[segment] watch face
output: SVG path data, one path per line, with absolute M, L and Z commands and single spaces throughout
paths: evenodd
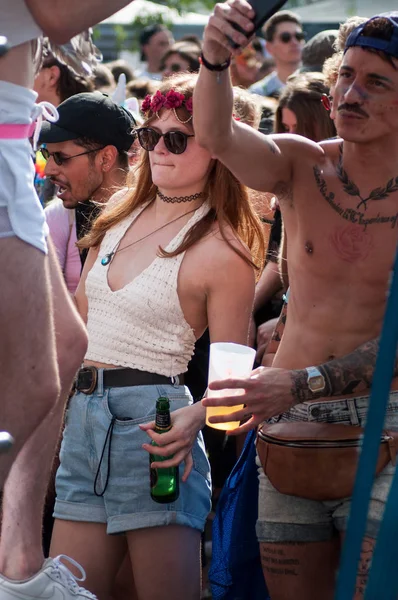
M 324 389 L 325 385 L 324 378 L 321 376 L 314 376 L 309 379 L 309 387 L 311 391 L 321 391 Z

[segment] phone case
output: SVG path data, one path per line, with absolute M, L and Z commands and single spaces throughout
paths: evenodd
M 267 20 L 281 8 L 288 0 L 248 0 L 256 14 L 253 22 L 254 24 L 254 30 L 250 33 L 250 37 L 255 32 L 261 28 Z M 234 23 L 233 27 L 245 35 L 247 35 L 247 32 L 243 30 L 240 26 Z M 229 39 L 230 45 L 235 49 L 241 47 L 233 41 L 234 40 Z

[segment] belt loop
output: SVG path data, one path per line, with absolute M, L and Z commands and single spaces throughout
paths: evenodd
M 355 398 L 350 398 L 352 399 L 347 399 L 347 405 L 350 415 L 350 424 L 356 426 L 360 425 L 360 420 L 357 409 L 356 404 Z
M 172 376 L 171 379 L 172 384 L 175 388 L 179 387 L 180 383 L 178 374 L 177 376 Z
M 98 368 L 97 371 L 97 382 L 96 395 L 100 397 L 102 397 L 104 393 L 103 376 L 104 369 L 102 368 Z

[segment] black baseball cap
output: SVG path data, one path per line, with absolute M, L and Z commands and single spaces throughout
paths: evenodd
M 394 11 L 394 12 L 385 13 L 375 16 L 363 23 L 353 30 L 349 36 L 345 45 L 345 51 L 351 47 L 359 46 L 365 48 L 370 48 L 382 51 L 395 58 L 398 58 L 398 12 Z M 373 20 L 383 18 L 390 22 L 392 26 L 392 34 L 390 39 L 386 40 L 371 36 L 364 35 L 363 32 L 364 28 Z
M 113 145 L 120 151 L 128 151 L 134 139 L 132 132 L 136 124 L 132 115 L 122 107 L 117 104 L 108 96 L 96 91 L 73 95 L 58 106 L 59 119 L 54 123 L 46 121 L 42 124 L 39 143 L 56 143 L 73 140 L 84 137 L 97 142 L 102 145 Z

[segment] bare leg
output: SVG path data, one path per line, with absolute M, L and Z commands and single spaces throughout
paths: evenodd
M 112 589 L 112 600 L 137 600 L 136 592 L 134 582 L 133 574 L 131 564 L 128 552 L 126 552 L 126 555 L 118 572 L 116 578 L 115 583 Z
M 200 551 L 201 535 L 199 531 L 188 527 L 176 525 L 171 525 L 160 527 L 146 528 L 126 533 L 138 600 L 199 600 L 201 592 L 201 555 Z
M 60 391 L 56 358 L 49 270 L 49 259 L 40 251 L 17 238 L 0 239 L 1 273 L 0 296 L 0 329 L 1 333 L 0 360 L 2 379 L 0 428 L 12 434 L 15 440 L 15 445 L 11 453 L 0 456 L 0 488 L 2 489 L 12 464 L 21 448 L 54 406 Z
M 260 548 L 263 571 L 270 596 L 273 600 L 332 600 L 334 595 L 335 580 L 340 546 L 340 542 L 338 538 L 329 542 L 295 543 L 261 543 Z
M 0 542 L 0 571 L 10 579 L 24 579 L 36 573 L 41 567 L 44 559 L 42 548 L 42 519 L 43 507 L 56 446 L 59 437 L 65 402 L 77 369 L 82 360 L 86 346 L 86 337 L 83 324 L 75 309 L 63 283 L 61 274 L 51 244 L 49 256 L 51 291 L 54 302 L 54 318 L 56 334 L 56 350 L 60 367 L 61 393 L 51 412 L 47 414 L 22 448 L 12 467 L 4 489 L 2 532 Z M 43 376 L 39 378 L 40 384 L 45 386 L 47 379 L 53 375 L 47 371 L 46 360 L 49 352 L 48 348 L 43 348 L 43 355 L 36 348 L 31 352 L 39 362 L 43 362 Z M 45 310 L 41 305 L 36 311 L 45 314 Z
M 106 524 L 76 522 L 56 519 L 54 527 L 51 549 L 51 555 L 66 554 L 78 562 L 85 569 L 87 577 L 84 584 L 85 588 L 97 595 L 99 600 L 109 600 L 115 578 L 126 552 L 126 541 L 124 536 L 111 536 L 106 534 Z

